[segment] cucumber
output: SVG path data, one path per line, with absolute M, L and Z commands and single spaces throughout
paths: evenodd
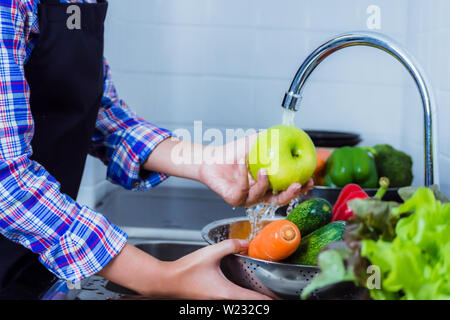
M 332 206 L 327 200 L 319 198 L 315 198 L 301 203 L 290 212 L 286 219 L 294 223 L 299 228 L 302 238 L 317 229 L 331 222 L 332 216 Z
M 303 265 L 317 265 L 317 258 L 322 249 L 332 242 L 342 240 L 344 233 L 346 224 L 345 221 L 335 221 L 324 226 L 316 230 L 302 239 L 300 245 L 294 254 L 290 256 L 287 260 L 288 263 Z

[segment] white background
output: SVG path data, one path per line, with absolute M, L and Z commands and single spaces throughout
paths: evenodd
M 156 124 L 171 129 L 192 128 L 194 120 L 202 120 L 205 128 L 266 128 L 281 122 L 281 101 L 297 69 L 306 56 L 319 45 L 339 33 L 355 30 L 367 30 L 367 6 L 379 5 L 381 13 L 381 32 L 394 38 L 408 49 L 421 64 L 431 81 L 438 107 L 439 133 L 437 140 L 439 147 L 440 184 L 443 191 L 450 196 L 450 129 L 448 125 L 450 118 L 450 1 L 445 0 L 215 0 L 111 0 L 106 24 L 105 55 L 110 62 L 114 79 L 120 96 L 143 117 Z M 423 115 L 421 102 L 413 81 L 402 66 L 387 54 L 372 48 L 357 47 L 343 50 L 329 57 L 313 74 L 304 92 L 304 99 L 296 116 L 296 125 L 306 129 L 341 130 L 359 132 L 364 139 L 363 144 L 389 143 L 411 154 L 414 159 L 415 185 L 423 184 Z M 106 170 L 98 160 L 89 157 L 78 201 L 93 205 L 113 186 L 105 180 Z M 171 177 L 166 183 L 170 185 L 199 186 L 198 184 Z

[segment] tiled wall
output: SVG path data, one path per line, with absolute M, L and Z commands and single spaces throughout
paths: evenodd
M 367 30 L 367 7 L 376 4 L 381 10 L 381 32 L 394 38 L 409 49 L 421 62 L 435 86 L 436 98 L 440 105 L 441 179 L 445 191 L 450 195 L 450 185 L 444 182 L 450 180 L 450 150 L 447 143 L 450 132 L 443 119 L 449 119 L 450 90 L 446 75 L 450 74 L 449 44 L 435 39 L 449 37 L 448 17 L 443 12 L 449 12 L 449 0 L 318 0 L 111 0 L 107 25 L 105 53 L 112 67 L 113 76 L 120 95 L 142 116 L 155 123 L 171 129 L 182 128 L 191 129 L 195 120 L 202 120 L 204 128 L 264 128 L 281 122 L 281 101 L 299 65 L 312 50 L 334 35 L 350 30 Z M 422 126 L 422 113 L 419 98 L 405 69 L 386 53 L 370 48 L 357 47 L 343 50 L 329 57 L 312 75 L 304 93 L 301 109 L 296 116 L 296 124 L 303 128 L 355 131 L 361 133 L 365 144 L 387 142 L 414 155 L 416 184 L 423 183 Z M 81 198 L 89 203 L 99 198 L 108 188 L 104 181 L 105 172 L 98 161 L 89 159 L 82 191 Z M 198 185 L 179 179 L 170 178 L 169 185 Z M 91 190 L 102 190 L 98 194 Z

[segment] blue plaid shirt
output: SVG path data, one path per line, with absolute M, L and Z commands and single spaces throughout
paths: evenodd
M 0 233 L 9 239 L 26 247 L 39 255 L 40 261 L 59 278 L 76 281 L 97 273 L 119 253 L 127 241 L 126 234 L 108 221 L 106 217 L 85 206 L 80 205 L 68 196 L 60 192 L 60 186 L 40 164 L 31 160 L 32 150 L 30 145 L 34 132 L 33 120 L 29 103 L 29 88 L 24 76 L 24 67 L 38 37 L 33 36 L 39 33 L 37 10 L 38 0 L 0 0 L 0 217 Z M 107 179 L 128 189 L 146 190 L 158 184 L 168 177 L 163 174 L 154 172 L 142 172 L 141 165 L 159 143 L 172 135 L 169 131 L 159 128 L 140 118 L 119 98 L 112 82 L 109 67 L 105 60 L 104 67 L 104 94 L 96 123 L 90 154 L 100 158 L 107 166 Z M 92 0 L 86 1 L 69 1 L 64 2 L 96 2 Z

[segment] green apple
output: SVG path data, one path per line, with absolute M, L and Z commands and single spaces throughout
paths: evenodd
M 261 133 L 251 148 L 248 157 L 248 164 L 250 173 L 257 182 L 257 176 L 260 169 L 265 168 L 267 172 L 270 186 L 274 193 L 285 190 L 293 183 L 305 184 L 312 176 L 316 168 L 316 160 L 317 162 L 315 147 L 309 136 L 302 130 L 293 125 L 277 125 Z

